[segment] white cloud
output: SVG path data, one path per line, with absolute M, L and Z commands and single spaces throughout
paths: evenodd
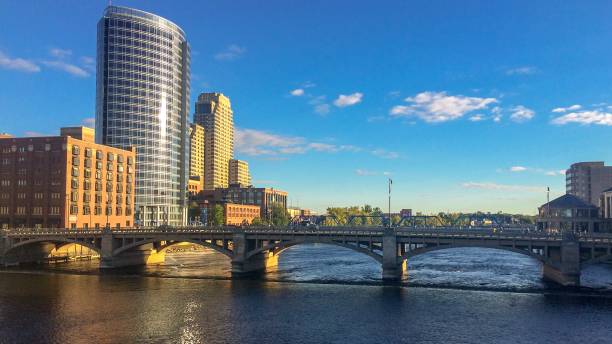
M 62 59 L 71 55 L 72 55 L 72 51 L 68 49 L 53 48 L 48 52 L 53 56 Z
M 571 123 L 576 123 L 584 125 L 595 125 L 612 126 L 612 113 L 595 110 L 591 111 L 572 112 L 553 119 L 550 123 L 557 125 L 563 125 Z
M 95 119 L 94 117 L 91 117 L 83 119 L 81 123 L 85 126 L 93 128 L 95 127 Z
M 501 109 L 498 105 L 491 110 L 492 114 L 493 121 L 497 123 L 501 122 L 501 120 L 503 116 L 501 113 Z
M 358 92 L 348 95 L 342 95 L 344 94 L 339 95 L 337 99 L 333 102 L 334 105 L 338 107 L 345 107 L 354 105 L 362 101 L 363 95 L 362 93 Z
M 522 166 L 512 166 L 510 169 L 511 172 L 522 172 L 527 170 L 527 168 Z
M 576 111 L 581 109 L 582 107 L 582 106 L 578 104 L 575 104 L 568 107 L 559 107 L 552 110 L 552 112 L 557 113 L 563 113 L 569 111 Z
M 457 119 L 473 111 L 487 108 L 489 104 L 498 103 L 497 99 L 493 98 L 468 97 L 460 95 L 454 96 L 447 95 L 446 92 L 422 92 L 413 97 L 409 97 L 404 100 L 411 104 L 407 105 L 398 105 L 392 108 L 390 112 L 391 116 L 396 117 L 402 117 L 415 116 L 429 123 L 433 123 L 444 122 Z
M 324 104 L 319 104 L 315 105 L 314 110 L 317 114 L 321 115 L 325 115 L 329 113 L 330 111 L 330 105 L 326 103 L 322 103 Z
M 384 159 L 396 159 L 400 157 L 399 153 L 382 149 L 376 149 L 371 151 L 371 154 Z
M 511 109 L 512 113 L 509 118 L 515 122 L 521 123 L 524 122 L 531 120 L 534 117 L 535 113 L 534 111 L 521 105 L 520 105 Z
M 304 95 L 304 89 L 300 88 L 296 89 L 295 89 L 290 92 L 291 95 L 294 96 L 300 96 Z
M 284 136 L 253 129 L 236 128 L 235 132 L 235 147 L 237 152 L 251 156 L 275 156 L 304 154 L 308 152 L 331 153 L 338 153 L 343 152 L 356 153 L 360 152 L 369 153 L 384 159 L 393 159 L 399 157 L 399 153 L 391 152 L 381 149 L 369 150 L 369 151 L 353 145 L 343 145 L 318 142 L 311 142 L 302 137 L 292 136 Z
M 57 60 L 58 61 L 43 61 L 42 63 L 47 66 L 52 68 L 66 72 L 74 76 L 81 77 L 88 77 L 90 74 L 82 68 L 72 64 Z
M 244 47 L 239 46 L 235 44 L 231 44 L 233 45 L 230 45 L 224 50 L 216 54 L 215 54 L 214 58 L 217 60 L 224 61 L 229 61 L 234 60 L 246 53 L 246 48 Z
M 355 173 L 360 176 L 373 176 L 378 174 L 377 172 L 364 169 L 359 169 L 355 170 Z
M 473 121 L 471 122 L 476 122 L 481 121 L 485 119 L 481 114 L 478 114 L 474 115 L 468 118 L 468 120 Z
M 515 185 L 511 184 L 501 184 L 490 182 L 465 182 L 460 185 L 466 189 L 488 190 L 495 191 L 500 191 L 531 192 L 543 192 L 547 189 L 542 186 Z
M 23 135 L 26 137 L 37 137 L 50 136 L 52 135 L 45 134 L 40 132 L 32 131 L 25 131 Z
M 538 72 L 538 68 L 531 66 L 522 66 L 515 68 L 507 69 L 506 72 L 507 75 L 529 75 L 534 74 Z
M 40 67 L 33 62 L 25 59 L 19 58 L 11 58 L 0 51 L 0 67 L 7 69 L 15 70 L 25 72 L 40 72 Z

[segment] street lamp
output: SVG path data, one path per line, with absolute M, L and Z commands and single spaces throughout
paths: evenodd
M 388 178 L 388 224 L 390 229 L 392 225 L 391 222 L 391 195 L 392 179 L 390 178 Z

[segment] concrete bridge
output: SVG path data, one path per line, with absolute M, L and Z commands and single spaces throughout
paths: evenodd
M 53 250 L 68 244 L 79 244 L 100 254 L 100 268 L 109 268 L 163 262 L 166 249 L 178 243 L 187 242 L 213 249 L 229 257 L 233 276 L 239 276 L 265 270 L 266 267 L 275 265 L 281 252 L 292 246 L 307 243 L 319 243 L 340 246 L 362 253 L 382 264 L 382 277 L 384 281 L 398 281 L 405 270 L 407 260 L 417 255 L 436 250 L 459 247 L 477 247 L 499 249 L 527 255 L 541 262 L 543 267 L 543 277 L 565 286 L 579 286 L 581 269 L 587 265 L 612 259 L 612 235 L 591 236 L 557 235 L 542 233 L 531 233 L 495 231 L 488 229 L 466 229 L 442 227 L 430 228 L 332 227 L 309 228 L 263 227 L 234 228 L 230 227 L 189 227 L 184 228 L 108 230 L 65 230 L 25 229 L 0 232 L 0 264 L 7 266 L 23 263 L 43 261 Z

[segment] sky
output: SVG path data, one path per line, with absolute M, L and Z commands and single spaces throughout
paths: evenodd
M 387 209 L 388 178 L 393 178 L 392 211 L 408 207 L 427 214 L 442 211 L 498 211 L 532 214 L 546 201 L 546 186 L 551 187 L 551 199 L 566 192 L 564 170 L 578 161 L 612 161 L 610 141 L 612 130 L 612 26 L 610 1 L 329 1 L 142 1 L 114 0 L 113 5 L 133 7 L 160 15 L 178 24 L 185 31 L 192 50 L 191 110 L 199 92 L 222 92 L 231 99 L 236 129 L 235 157 L 249 161 L 254 184 L 289 191 L 289 204 L 323 212 L 327 207 L 369 204 Z M 92 125 L 95 109 L 95 74 L 96 24 L 108 3 L 104 1 L 0 1 L 0 131 L 18 136 L 57 135 L 61 126 Z

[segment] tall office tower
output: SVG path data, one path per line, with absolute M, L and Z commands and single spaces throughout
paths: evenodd
M 229 98 L 220 93 L 201 93 L 197 99 L 194 117 L 194 122 L 204 127 L 205 133 L 204 189 L 209 190 L 217 188 L 226 188 L 229 184 L 229 162 L 233 157 L 233 138 L 234 134 L 233 115 Z
M 194 180 L 197 179 L 200 183 L 200 188 L 203 188 L 204 174 L 204 158 L 205 136 L 204 128 L 199 125 L 195 123 L 191 125 L 190 142 L 190 168 L 189 170 L 190 178 Z
M 604 162 L 599 161 L 595 162 L 581 162 L 572 164 L 570 168 L 566 172 L 566 193 L 579 197 L 581 199 L 594 205 L 598 205 L 601 194 L 605 190 L 612 187 L 612 166 L 604 166 Z
M 181 225 L 186 222 L 186 206 L 189 154 L 189 142 L 188 124 L 190 81 L 190 49 L 183 31 L 175 24 L 159 16 L 131 8 L 108 6 L 98 24 L 97 53 L 96 142 L 118 148 L 136 147 L 137 171 L 135 189 L 136 220 L 140 225 L 151 226 L 164 224 Z
M 239 184 L 243 186 L 251 186 L 251 179 L 249 171 L 249 164 L 245 161 L 234 159 L 229 160 L 229 184 Z

